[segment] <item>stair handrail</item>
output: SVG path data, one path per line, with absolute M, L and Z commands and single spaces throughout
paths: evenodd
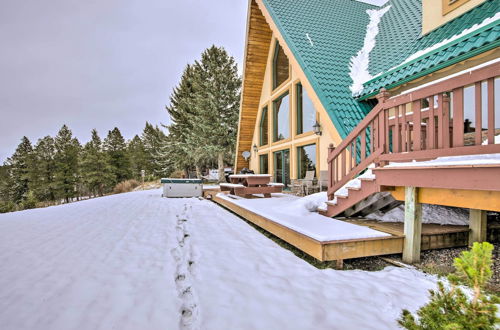
M 385 136 L 386 136 L 384 127 L 385 123 L 385 101 L 389 98 L 389 94 L 383 87 L 377 97 L 378 103 L 368 114 L 351 132 L 336 148 L 330 143 L 328 156 L 329 172 L 328 193 L 329 199 L 332 199 L 335 192 L 361 172 L 386 150 Z M 349 152 L 350 164 L 348 171 L 346 173 L 347 165 L 346 160 L 347 152 Z M 371 127 L 370 135 L 370 139 L 367 144 L 366 130 Z M 343 156 L 341 167 L 336 164 L 339 158 Z M 366 148 L 369 144 L 371 153 L 367 156 Z M 359 154 L 360 162 L 356 162 Z M 360 150 L 357 149 L 360 143 Z M 358 144 L 358 137 L 360 140 Z

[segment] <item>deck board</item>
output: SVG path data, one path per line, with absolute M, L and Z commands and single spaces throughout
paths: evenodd
M 402 253 L 404 237 L 402 223 L 382 222 L 374 220 L 356 219 L 343 219 L 347 222 L 390 234 L 391 236 L 384 237 L 364 238 L 321 242 L 277 223 L 258 214 L 244 208 L 214 194 L 211 199 L 218 204 L 294 246 L 311 256 L 321 261 L 339 260 L 363 257 Z M 462 246 L 466 246 L 468 242 L 468 234 L 469 230 L 467 226 L 459 226 L 427 224 L 423 224 L 422 233 L 422 250 Z

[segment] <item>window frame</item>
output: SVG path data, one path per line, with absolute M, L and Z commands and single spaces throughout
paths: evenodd
M 290 64 L 288 57 L 287 58 L 287 63 L 288 75 L 287 77 L 281 84 L 277 85 L 277 63 L 278 53 L 280 48 L 284 51 L 282 46 L 280 45 L 278 40 L 276 38 L 275 43 L 271 66 L 272 64 L 272 79 L 271 90 L 274 91 L 278 89 L 282 86 L 286 84 L 291 79 Z
M 259 125 L 259 146 L 265 146 L 269 144 L 269 109 L 268 105 L 263 106 L 261 112 L 261 117 Z M 265 126 L 266 131 L 267 130 L 266 142 L 264 144 L 264 124 Z M 264 113 L 266 116 L 266 118 L 264 118 Z
M 292 106 L 290 94 L 290 90 L 286 89 L 288 90 L 285 91 L 273 100 L 272 103 L 273 110 L 272 117 L 272 142 L 274 143 L 278 143 L 280 142 L 289 140 L 291 137 L 292 131 L 290 125 L 291 119 L 290 115 Z M 287 96 L 289 97 L 288 108 L 288 124 L 287 122 L 288 130 L 288 137 L 284 139 L 279 140 L 278 137 L 278 119 L 277 102 L 282 99 Z
M 295 149 L 296 154 L 297 168 L 297 176 L 296 174 L 297 179 L 304 179 L 300 177 L 301 164 L 300 159 L 301 155 L 300 148 L 304 148 L 310 146 L 315 146 L 316 151 L 315 154 L 315 176 L 317 179 L 318 175 L 319 164 L 318 159 L 318 143 L 316 142 L 311 142 L 313 143 L 308 142 L 300 145 L 297 145 Z
M 262 174 L 269 174 L 269 154 L 267 153 L 262 153 L 264 154 L 259 154 L 259 173 Z M 267 171 L 265 172 L 264 173 L 262 167 L 263 163 L 263 159 L 266 158 L 267 160 Z

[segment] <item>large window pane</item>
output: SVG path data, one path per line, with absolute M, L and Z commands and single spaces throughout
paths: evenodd
M 288 93 L 286 93 L 273 102 L 274 114 L 273 119 L 273 141 L 277 141 L 286 139 L 290 137 L 290 129 L 289 125 L 290 121 L 289 114 L 290 110 L 289 97 Z
M 261 117 L 260 126 L 260 145 L 262 146 L 268 144 L 268 110 L 267 106 L 263 108 Z
M 306 91 L 303 88 L 301 84 L 297 84 L 297 134 L 303 134 L 301 133 L 312 131 L 314 125 L 316 121 L 316 115 L 314 106 Z
M 297 148 L 298 156 L 298 178 L 302 180 L 305 176 L 307 171 L 316 171 L 316 144 L 304 146 Z
M 273 61 L 273 89 L 279 86 L 287 80 L 289 76 L 289 63 L 288 59 L 279 43 L 276 41 L 275 51 Z
M 268 155 L 266 154 L 259 156 L 259 173 L 262 174 L 268 174 Z

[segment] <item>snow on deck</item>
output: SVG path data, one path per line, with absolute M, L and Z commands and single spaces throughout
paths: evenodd
M 59 206 L 0 215 L 0 323 L 2 329 L 152 329 L 327 329 L 398 329 L 397 320 L 403 307 L 414 311 L 428 300 L 428 289 L 435 288 L 436 278 L 411 269 L 388 267 L 380 272 L 320 270 L 305 262 L 267 238 L 237 217 L 211 202 L 197 199 L 162 199 L 160 190 L 127 193 Z
M 248 199 L 236 196 L 220 193 L 216 196 L 239 206 L 295 231 L 312 238 L 320 242 L 325 242 L 339 240 L 357 239 L 392 236 L 389 234 L 374 230 L 364 226 L 360 226 L 323 216 L 315 212 L 310 212 L 304 204 L 305 199 L 291 195 L 285 194 L 272 194 L 272 198 L 256 198 Z
M 426 161 L 400 162 L 392 162 L 384 168 L 399 167 L 417 167 L 440 166 L 457 166 L 462 165 L 466 166 L 475 165 L 496 165 L 500 164 L 500 152 L 495 154 L 486 154 L 470 155 L 458 156 L 440 157 L 433 160 Z

